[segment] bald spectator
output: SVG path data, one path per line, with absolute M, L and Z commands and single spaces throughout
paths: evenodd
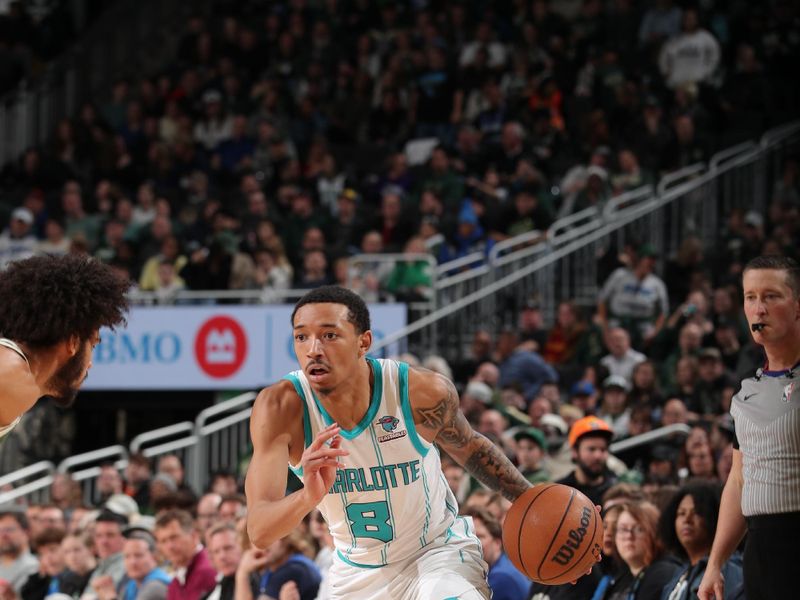
M 631 347 L 631 340 L 628 331 L 620 327 L 615 327 L 608 331 L 606 337 L 606 341 L 610 354 L 605 356 L 600 360 L 600 364 L 607 369 L 610 375 L 615 375 L 621 377 L 627 381 L 629 385 L 632 384 L 632 377 L 634 368 L 647 359 L 646 355 L 636 350 Z

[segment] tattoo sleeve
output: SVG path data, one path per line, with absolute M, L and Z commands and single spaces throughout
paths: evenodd
M 480 433 L 475 432 L 460 411 L 457 391 L 451 382 L 447 381 L 447 394 L 433 405 L 417 408 L 418 422 L 429 430 L 436 432 L 435 442 L 474 477 L 492 489 L 501 492 L 508 500 L 513 501 L 531 485 L 498 447 Z

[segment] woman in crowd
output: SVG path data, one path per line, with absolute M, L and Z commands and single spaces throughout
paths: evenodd
M 616 523 L 615 540 L 617 554 L 626 567 L 621 575 L 614 580 L 602 596 L 598 596 L 598 600 L 647 600 L 659 597 L 662 589 L 679 568 L 679 562 L 672 557 L 663 555 L 663 547 L 657 535 L 657 528 L 659 513 L 655 506 L 648 502 L 631 502 L 623 504 Z
M 718 484 L 705 481 L 695 481 L 681 488 L 666 507 L 659 522 L 659 536 L 669 551 L 681 558 L 684 564 L 682 569 L 676 573 L 663 589 L 661 600 L 694 600 L 697 596 L 699 586 L 704 574 L 713 539 L 715 535 L 720 502 L 720 489 Z M 717 600 L 742 600 L 744 596 L 741 556 L 736 552 L 723 567 L 722 572 L 725 578 L 725 597 Z

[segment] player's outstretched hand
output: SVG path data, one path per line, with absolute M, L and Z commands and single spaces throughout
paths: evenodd
M 338 434 L 342 429 L 334 423 L 319 432 L 312 442 L 302 455 L 301 464 L 303 471 L 304 491 L 310 502 L 316 505 L 323 499 L 334 482 L 336 475 L 336 470 L 345 466 L 339 461 L 340 457 L 350 454 L 345 449 L 341 448 L 341 438 Z

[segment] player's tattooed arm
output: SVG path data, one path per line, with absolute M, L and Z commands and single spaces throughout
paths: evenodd
M 409 384 L 415 423 L 421 435 L 427 440 L 435 443 L 477 479 L 492 489 L 500 492 L 512 502 L 531 485 L 498 447 L 483 435 L 474 431 L 459 408 L 459 397 L 454 385 L 446 378 L 426 370 L 414 368 L 410 376 Z

